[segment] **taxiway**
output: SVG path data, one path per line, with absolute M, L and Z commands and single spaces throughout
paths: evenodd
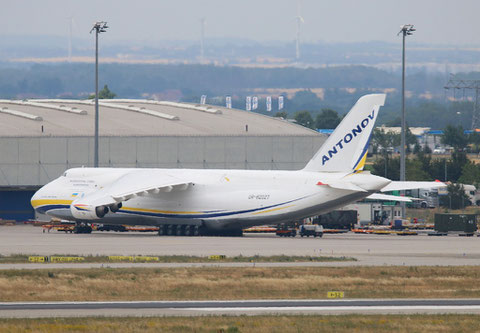
M 182 255 L 205 256 L 211 255 L 244 256 L 298 255 L 305 256 L 344 256 L 356 258 L 357 261 L 310 263 L 308 265 L 327 266 L 371 265 L 407 265 L 412 266 L 435 265 L 478 265 L 480 261 L 480 237 L 460 237 L 455 235 L 438 237 L 423 235 L 412 236 L 348 234 L 327 234 L 322 238 L 281 238 L 271 234 L 247 234 L 243 237 L 160 237 L 153 233 L 135 233 L 95 232 L 91 234 L 69 234 L 53 231 L 44 234 L 41 228 L 25 225 L 0 227 L 0 253 L 4 255 L 19 254 L 52 255 L 139 255 Z M 155 265 L 163 267 L 178 265 L 193 266 L 197 265 L 204 266 L 208 264 L 167 264 L 153 263 L 115 264 L 111 263 L 110 267 L 127 267 L 133 265 L 137 267 L 144 265 L 151 267 Z M 4 268 L 25 268 L 46 267 L 45 264 L 0 265 Z M 60 264 L 59 268 L 72 266 L 76 267 L 101 267 L 101 264 Z M 280 265 L 295 265 L 295 263 L 256 263 L 263 266 Z M 222 265 L 240 266 L 252 264 L 227 263 Z M 218 262 L 211 265 L 220 265 Z
M 161 315 L 178 316 L 226 315 L 292 314 L 372 314 L 418 314 L 461 313 L 480 314 L 480 299 L 435 299 L 431 300 L 411 299 L 358 299 L 356 300 L 254 300 L 232 301 L 166 301 L 118 302 L 52 302 L 0 303 L 0 317 L 12 318 L 17 317 L 63 317 L 86 316 L 156 316 Z

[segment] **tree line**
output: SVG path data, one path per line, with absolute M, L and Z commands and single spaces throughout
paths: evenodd
M 399 75 L 367 66 L 341 66 L 322 68 L 248 68 L 233 66 L 222 66 L 191 64 L 176 65 L 124 64 L 101 64 L 99 68 L 100 85 L 108 84 L 111 90 L 115 92 L 118 98 L 143 98 L 168 91 L 177 91 L 181 101 L 198 103 L 201 95 L 217 98 L 212 103 L 224 104 L 224 96 L 231 94 L 235 108 L 245 109 L 245 96 L 254 95 L 258 89 L 276 89 L 276 95 L 285 95 L 285 110 L 289 117 L 294 117 L 297 112 L 309 112 L 314 120 L 323 109 L 337 110 L 341 116 L 349 110 L 359 97 L 368 93 L 379 92 L 389 89 L 387 101 L 379 114 L 378 123 L 393 126 L 399 124 L 399 112 L 401 105 Z M 0 98 L 88 98 L 94 90 L 94 67 L 90 64 L 72 63 L 70 64 L 39 64 L 13 65 L 0 64 Z M 469 100 L 451 102 L 443 99 L 443 87 L 446 83 L 444 75 L 419 72 L 407 76 L 408 90 L 412 92 L 412 97 L 407 99 L 407 122 L 412 126 L 425 126 L 437 129 L 443 128 L 452 121 L 467 128 L 471 125 L 473 105 Z M 316 120 L 311 122 L 307 115 L 298 115 L 308 127 L 315 127 Z M 475 78 L 480 77 L 480 73 L 464 73 L 464 77 Z M 432 97 L 428 99 L 418 97 L 428 92 Z M 266 113 L 264 102 L 257 112 Z M 322 88 L 322 93 L 314 93 L 315 89 Z M 291 89 L 298 89 L 294 94 Z

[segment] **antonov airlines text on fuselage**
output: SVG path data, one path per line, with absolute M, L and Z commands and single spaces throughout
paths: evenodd
M 385 94 L 373 94 L 361 97 L 321 148 L 302 170 L 294 171 L 227 170 L 187 169 L 132 169 L 110 168 L 81 168 L 69 169 L 60 177 L 41 188 L 33 197 L 31 202 L 36 211 L 55 217 L 83 223 L 96 223 L 169 226 L 187 233 L 200 230 L 236 231 L 255 225 L 282 223 L 322 214 L 369 196 L 379 191 L 388 191 L 404 188 L 423 187 L 419 184 L 391 184 L 390 180 L 362 171 L 365 163 L 369 141 L 379 109 L 384 104 Z

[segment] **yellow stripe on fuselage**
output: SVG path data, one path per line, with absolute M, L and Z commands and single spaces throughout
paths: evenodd
M 73 200 L 53 199 L 40 199 L 36 200 L 32 200 L 31 203 L 34 209 L 40 206 L 51 205 L 70 205 L 73 201 Z
M 73 201 L 73 200 L 51 199 L 40 199 L 36 200 L 32 200 L 31 203 L 34 209 L 35 208 L 47 205 L 70 205 Z M 125 207 L 121 209 L 126 211 L 130 210 L 131 211 L 146 212 L 153 213 L 174 214 L 202 214 L 202 212 L 195 212 L 163 211 L 160 210 L 146 209 L 129 207 Z
M 252 215 L 256 215 L 266 213 L 280 210 L 295 206 L 296 205 L 289 205 L 289 206 L 274 208 L 258 212 L 252 213 Z

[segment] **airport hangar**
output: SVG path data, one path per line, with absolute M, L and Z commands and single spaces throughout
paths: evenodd
M 268 117 L 257 113 L 214 106 L 161 101 L 116 99 L 99 101 L 99 167 L 255 169 L 290 170 L 301 169 L 327 139 L 325 135 L 279 118 Z M 38 188 L 58 177 L 69 167 L 93 166 L 94 146 L 94 125 L 95 109 L 93 100 L 38 99 L 34 100 L 0 100 L 0 218 L 21 221 L 35 218 L 30 202 L 31 197 Z

